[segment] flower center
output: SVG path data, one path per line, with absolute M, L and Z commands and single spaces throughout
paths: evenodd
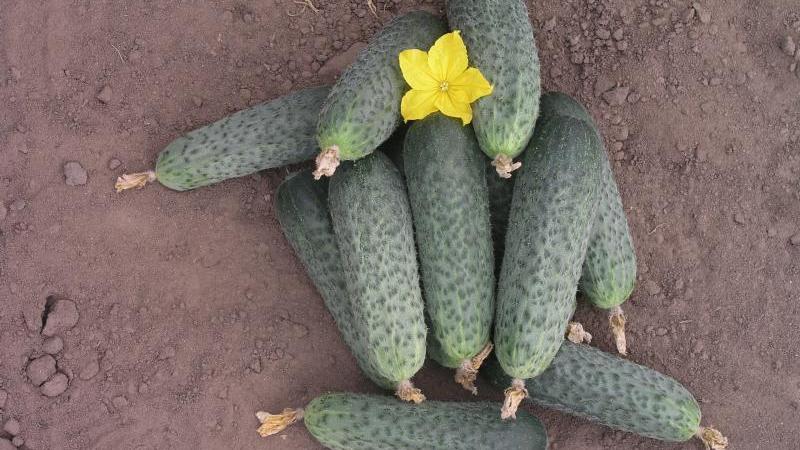
M 439 87 L 440 91 L 443 92 L 447 92 L 449 88 L 449 82 L 447 81 L 441 81 Z

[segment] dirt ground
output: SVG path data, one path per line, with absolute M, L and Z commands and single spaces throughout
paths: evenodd
M 182 133 L 235 111 L 301 87 L 330 82 L 381 24 L 402 11 L 423 8 L 441 14 L 444 1 L 375 0 L 376 15 L 371 14 L 367 0 L 315 1 L 317 12 L 291 0 L 246 1 L 0 0 L 0 423 L 0 449 L 5 438 L 28 449 L 319 449 L 301 425 L 268 440 L 257 437 L 255 410 L 300 406 L 325 390 L 378 392 L 358 371 L 322 303 L 282 235 L 274 215 L 273 192 L 287 170 L 275 170 L 183 194 L 157 186 L 117 195 L 111 187 L 118 174 L 150 168 L 159 150 Z M 800 449 L 800 354 L 800 78 L 789 37 L 800 43 L 800 5 L 790 0 L 667 1 L 590 0 L 529 3 L 540 52 L 544 86 L 577 96 L 589 106 L 605 135 L 637 245 L 640 280 L 628 307 L 631 359 L 665 372 L 683 382 L 701 402 L 705 424 L 713 424 L 730 437 L 732 449 Z M 553 449 L 700 449 L 700 443 L 664 444 L 534 408 L 547 426 Z M 426 366 L 416 382 L 433 399 L 467 399 L 444 370 Z M 613 346 L 602 315 L 582 306 L 578 315 L 604 350 Z M 496 399 L 500 393 L 481 383 L 482 392 Z

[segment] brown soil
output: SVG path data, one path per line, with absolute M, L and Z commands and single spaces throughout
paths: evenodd
M 319 298 L 282 235 L 274 215 L 272 195 L 286 170 L 276 170 L 187 193 L 176 193 L 157 186 L 118 195 L 111 189 L 117 174 L 149 168 L 161 147 L 186 131 L 247 106 L 300 88 L 331 80 L 380 26 L 399 12 L 420 8 L 440 12 L 444 1 L 375 0 L 377 18 L 370 13 L 366 0 L 317 2 L 318 14 L 290 0 L 191 2 L 160 1 L 4 0 L 0 2 L 0 391 L 0 420 L 19 435 L 27 449 L 319 449 L 301 425 L 268 440 L 257 437 L 255 411 L 303 405 L 317 394 L 332 390 L 378 392 L 358 371 Z M 800 332 L 800 84 L 785 37 L 800 41 L 800 8 L 794 0 L 706 1 L 695 10 L 685 1 L 575 0 L 529 4 L 538 35 L 545 87 L 576 95 L 589 106 L 605 134 L 637 244 L 640 282 L 627 308 L 630 358 L 676 377 L 700 399 L 707 423 L 721 428 L 735 449 L 799 448 L 800 362 L 797 351 Z M 557 449 L 700 449 L 699 443 L 663 444 L 535 408 Z M 467 399 L 446 371 L 427 366 L 416 382 L 431 399 Z M 603 315 L 582 307 L 577 315 L 604 350 L 614 346 Z M 46 358 L 25 369 L 46 351 L 54 352 L 58 376 Z M 63 340 L 44 342 L 42 316 L 47 316 L 46 332 Z M 498 399 L 498 394 L 479 380 L 479 390 Z M 39 389 L 30 378 L 53 377 Z

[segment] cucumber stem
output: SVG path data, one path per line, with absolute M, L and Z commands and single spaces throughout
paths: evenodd
M 520 168 L 522 164 L 521 162 L 513 162 L 512 158 L 509 157 L 503 154 L 498 154 L 492 162 L 491 164 L 496 170 L 499 176 L 506 179 L 511 178 L 511 172 L 512 172 Z
M 411 402 L 417 404 L 422 403 L 426 398 L 420 389 L 416 388 L 410 380 L 404 380 L 397 384 L 397 388 L 395 394 L 398 398 L 404 401 Z
M 506 420 L 510 418 L 512 419 L 516 419 L 516 412 L 521 402 L 528 396 L 528 392 L 524 384 L 524 380 L 518 378 L 514 378 L 510 387 L 504 390 L 505 397 L 501 412 L 501 419 Z
M 319 180 L 324 176 L 331 177 L 340 163 L 339 148 L 337 145 L 333 145 L 322 150 L 316 158 L 315 162 L 316 164 L 316 168 L 313 173 L 314 179 Z
M 578 322 L 573 322 L 568 323 L 567 338 L 568 340 L 576 344 L 587 343 L 587 344 L 591 343 L 592 335 L 585 330 L 582 325 Z
M 627 355 L 627 344 L 625 332 L 626 317 L 621 307 L 620 306 L 616 306 L 609 311 L 609 319 L 610 325 L 617 349 L 618 353 L 622 355 Z
M 304 411 L 302 408 L 294 409 L 287 408 L 278 414 L 272 414 L 262 411 L 257 411 L 256 416 L 262 425 L 256 431 L 263 437 L 265 437 L 279 433 L 289 426 L 302 419 L 304 415 Z
M 721 432 L 711 427 L 700 427 L 695 435 L 703 442 L 706 450 L 725 450 L 728 446 L 728 439 L 721 434 Z
M 147 183 L 156 181 L 157 177 L 155 171 L 149 170 L 150 171 L 130 174 L 124 174 L 117 178 L 115 185 L 116 192 L 119 193 L 125 190 L 135 188 L 139 189 L 144 187 Z
M 477 395 L 477 389 L 474 385 L 474 381 L 476 380 L 478 371 L 484 361 L 492 351 L 493 347 L 492 343 L 488 342 L 480 352 L 471 358 L 464 360 L 456 371 L 455 377 L 455 381 L 463 386 L 466 390 L 471 391 L 473 395 Z

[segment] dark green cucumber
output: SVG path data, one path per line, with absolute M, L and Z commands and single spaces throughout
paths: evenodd
M 484 152 L 493 159 L 498 173 L 507 178 L 515 167 L 511 165 L 513 159 L 523 151 L 532 135 L 539 110 L 540 84 L 540 68 L 533 31 L 524 0 L 448 0 L 446 8 L 451 29 L 460 30 L 468 50 L 471 64 L 478 68 L 494 87 L 493 94 L 482 98 L 473 104 L 473 122 L 478 141 Z
M 588 346 L 564 341 L 548 369 L 537 377 L 525 380 L 532 400 L 539 405 L 582 417 L 610 427 L 665 441 L 681 442 L 686 441 L 697 435 L 719 445 L 726 440 L 714 429 L 700 427 L 701 413 L 698 403 L 689 391 L 674 379 L 648 368 Z M 512 381 L 494 359 L 487 363 L 485 374 L 495 386 L 504 387 Z
M 488 344 L 494 309 L 494 269 L 484 157 L 477 144 L 472 129 L 440 114 L 435 114 L 413 124 L 407 132 L 403 154 L 406 179 L 415 227 L 426 309 L 430 321 L 432 338 L 438 342 L 441 352 L 437 361 L 446 367 L 459 369 L 455 379 L 467 389 L 474 391 L 474 375 L 483 359 L 472 361 Z
M 329 87 L 318 87 L 299 91 L 235 113 L 209 125 L 197 129 L 173 141 L 159 154 L 155 171 L 155 178 L 166 187 L 179 191 L 187 190 L 254 173 L 261 170 L 302 162 L 313 158 L 317 151 L 315 137 L 316 117 L 329 91 Z
M 315 181 L 309 169 L 293 175 L 285 180 L 278 188 L 276 194 L 276 214 L 285 235 L 323 299 L 327 308 L 331 313 L 341 333 L 346 344 L 350 348 L 363 372 L 378 385 L 387 388 L 394 388 L 393 383 L 380 375 L 369 363 L 364 345 L 353 322 L 350 301 L 344 281 L 344 274 L 328 208 L 328 181 Z
M 400 113 L 400 101 L 407 87 L 399 67 L 399 52 L 413 48 L 427 50 L 436 40 L 447 31 L 443 21 L 426 12 L 416 11 L 401 16 L 388 23 L 369 43 L 356 60 L 340 77 L 332 89 L 322 108 L 317 129 L 317 139 L 321 153 L 317 160 L 317 177 L 332 175 L 339 161 L 359 159 L 371 153 L 388 138 L 402 121 Z
M 524 157 L 525 165 L 515 181 L 504 255 L 498 287 L 495 335 L 495 351 L 504 370 L 515 379 L 514 391 L 509 391 L 509 400 L 513 400 L 504 411 L 504 417 L 512 416 L 524 390 L 520 380 L 534 377 L 546 369 L 562 343 L 568 322 L 575 310 L 575 296 L 595 210 L 602 154 L 591 142 L 593 130 L 583 121 L 563 116 L 541 116 L 537 125 L 537 131 L 530 143 Z
M 303 420 L 308 431 L 325 447 L 335 450 L 487 450 L 546 450 L 547 438 L 544 427 L 535 417 L 527 413 L 521 414 L 516 422 L 504 422 L 497 419 L 496 412 L 498 405 L 485 402 L 475 402 L 465 403 L 430 401 L 420 405 L 411 405 L 386 397 L 341 393 L 323 395 L 314 399 L 304 410 Z
M 399 397 L 415 401 L 424 399 L 418 391 L 413 391 L 409 379 L 423 366 L 425 355 L 426 335 L 411 212 L 403 180 L 399 172 L 383 153 L 377 152 L 356 162 L 344 165 L 329 184 L 329 204 L 346 283 L 351 301 L 354 325 L 364 342 L 367 362 L 384 378 L 393 382 Z

